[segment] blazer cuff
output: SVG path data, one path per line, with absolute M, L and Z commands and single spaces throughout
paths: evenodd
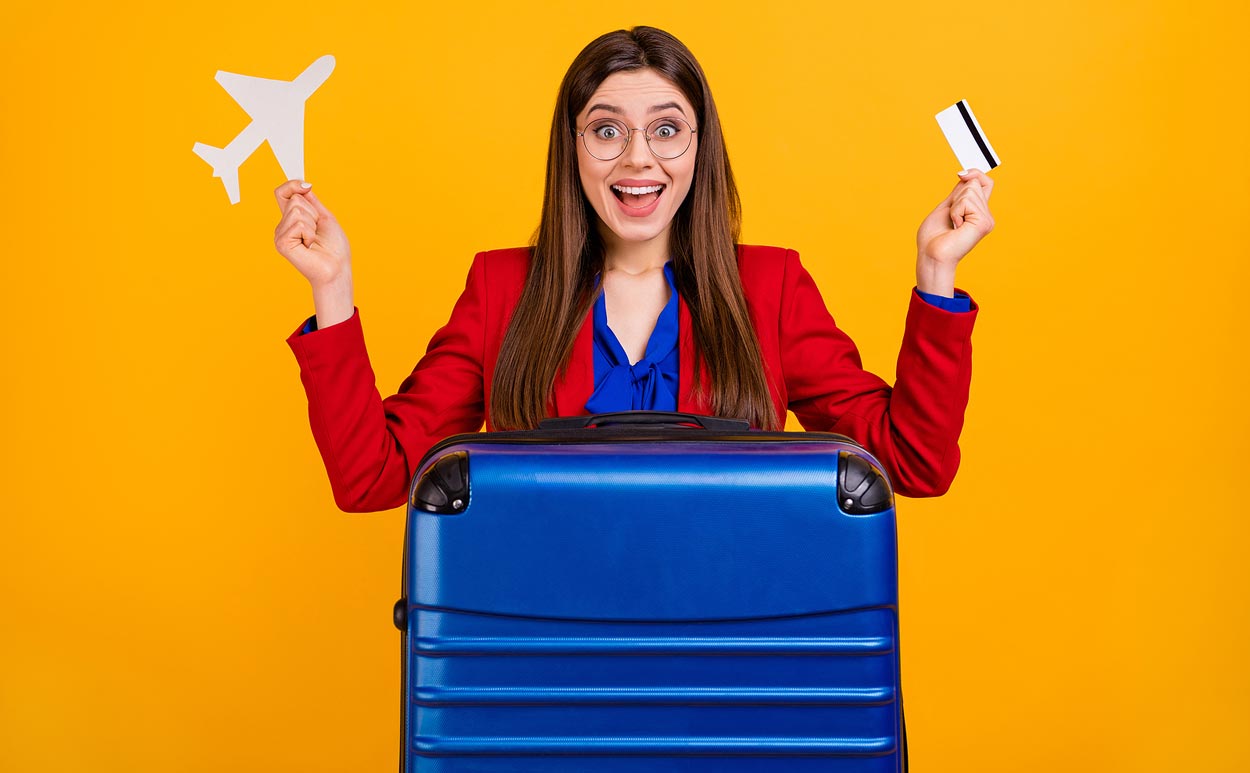
M 965 312 L 949 311 L 928 302 L 922 298 L 918 290 L 913 287 L 907 318 L 907 329 L 919 332 L 926 338 L 936 337 L 946 340 L 970 338 L 979 309 L 975 300 L 963 290 L 956 288 L 956 297 L 965 296 L 970 308 Z
M 967 294 L 960 291 L 955 291 L 954 297 L 948 297 L 936 294 L 927 293 L 914 288 L 916 293 L 926 302 L 944 310 L 959 313 L 968 312 L 971 307 L 971 299 Z
M 318 365 L 324 361 L 328 364 L 335 363 L 344 351 L 364 351 L 364 338 L 358 308 L 353 306 L 353 315 L 348 319 L 330 326 L 305 332 L 308 322 L 304 322 L 287 337 L 286 342 L 302 365 Z M 315 315 L 311 319 L 315 327 Z

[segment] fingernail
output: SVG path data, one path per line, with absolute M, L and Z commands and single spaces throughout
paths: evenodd
M 310 189 L 312 186 L 312 184 L 308 182 L 302 182 L 301 184 L 301 188 L 306 189 Z
M 961 177 L 966 175 L 970 172 L 967 170 L 962 170 L 956 174 Z

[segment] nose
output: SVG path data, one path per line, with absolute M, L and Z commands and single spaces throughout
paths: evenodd
M 650 166 L 653 157 L 646 138 L 645 130 L 640 128 L 630 129 L 630 138 L 622 158 L 622 162 L 630 166 L 644 168 Z

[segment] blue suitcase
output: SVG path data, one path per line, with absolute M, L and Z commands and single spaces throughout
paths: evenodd
M 431 449 L 413 478 L 405 543 L 403 596 L 395 606 L 395 622 L 403 633 L 401 770 L 437 773 L 516 771 L 783 771 L 896 772 L 906 768 L 898 653 L 896 541 L 892 490 L 881 467 L 863 448 L 838 434 L 748 432 L 744 421 L 634 412 L 548 421 L 537 431 L 455 435 Z

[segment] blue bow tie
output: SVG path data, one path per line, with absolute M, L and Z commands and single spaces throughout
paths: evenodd
M 645 357 L 632 366 L 628 364 L 617 364 L 610 369 L 586 404 L 586 409 L 593 413 L 609 412 L 623 410 L 627 404 L 630 410 L 641 410 L 654 409 L 658 403 L 676 405 L 676 399 L 658 364 Z

